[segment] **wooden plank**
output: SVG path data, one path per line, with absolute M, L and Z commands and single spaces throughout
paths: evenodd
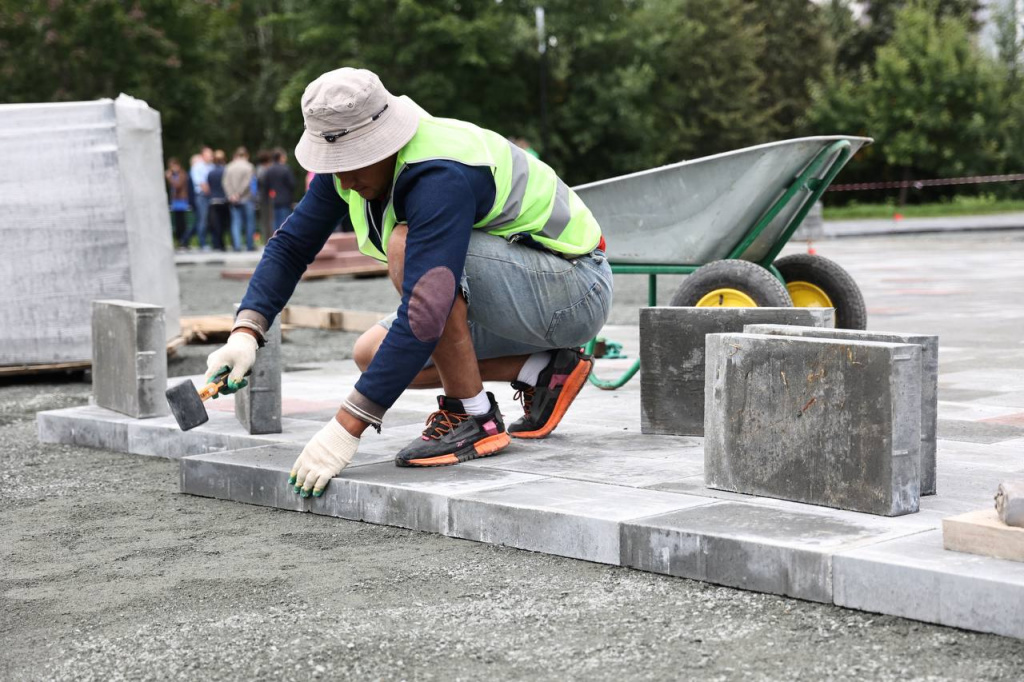
M 210 315 L 202 316 L 181 317 L 181 334 L 188 344 L 199 343 L 218 343 L 226 341 L 234 324 L 234 319 L 232 315 Z
M 168 356 L 173 356 L 179 348 L 187 345 L 187 341 L 183 335 L 179 335 L 167 343 L 167 352 Z
M 1024 528 L 1009 526 L 1001 522 L 995 509 L 985 509 L 943 519 L 943 537 L 944 547 L 948 550 L 975 554 L 1014 561 L 1024 562 Z
M 91 361 L 73 361 L 75 362 L 47 363 L 23 365 L 14 365 L 0 366 L 0 377 L 24 376 L 48 373 L 81 371 L 89 369 L 91 365 Z
M 0 377 L 29 376 L 50 373 L 83 371 L 91 368 L 91 360 L 48 363 L 13 365 L 0 366 Z M 174 355 L 177 349 L 187 344 L 183 336 L 178 336 L 168 342 L 166 348 L 169 356 Z
M 386 317 L 387 313 L 307 306 L 289 305 L 282 312 L 282 320 L 287 326 L 353 332 L 363 332 L 370 328 L 380 320 Z
M 383 276 L 387 274 L 387 265 L 371 260 L 370 262 L 360 265 L 349 265 L 338 267 L 320 267 L 315 263 L 308 268 L 302 276 L 301 280 L 323 279 L 321 278 L 340 276 Z
M 329 277 L 342 276 L 367 277 L 382 276 L 387 275 L 387 265 L 368 259 L 368 263 L 356 265 L 348 265 L 335 267 L 328 261 L 324 261 L 324 268 L 317 263 L 310 266 L 302 276 L 302 280 L 320 279 Z M 225 269 L 221 271 L 221 278 L 232 280 L 248 280 L 253 276 L 254 268 L 238 268 L 236 269 Z
M 365 311 L 344 310 L 342 330 L 350 332 L 363 332 L 369 329 L 379 321 L 387 317 L 388 313 L 384 313 Z
M 341 330 L 343 326 L 343 319 L 345 311 L 339 309 L 296 305 L 290 305 L 285 307 L 281 314 L 281 322 L 296 327 L 335 330 Z

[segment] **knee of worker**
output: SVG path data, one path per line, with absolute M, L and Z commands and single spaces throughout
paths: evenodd
M 353 359 L 361 371 L 366 371 L 387 334 L 387 329 L 375 323 L 371 328 L 362 334 L 356 341 L 353 348 Z
M 404 273 L 404 259 L 406 239 L 408 229 L 407 225 L 401 224 L 397 224 L 394 228 L 388 240 L 387 248 L 388 264 L 388 271 L 389 277 L 395 287 L 401 292 Z

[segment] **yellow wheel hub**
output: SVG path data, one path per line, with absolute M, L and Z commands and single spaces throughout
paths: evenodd
M 822 308 L 835 307 L 830 298 L 820 287 L 805 281 L 788 282 L 786 286 L 795 307 Z
M 697 303 L 697 307 L 757 307 L 756 302 L 747 294 L 739 290 L 728 288 L 721 288 L 710 292 L 700 299 Z

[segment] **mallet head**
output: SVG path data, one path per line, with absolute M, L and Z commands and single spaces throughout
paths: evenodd
M 172 413 L 182 431 L 187 431 L 207 422 L 209 418 L 203 401 L 194 383 L 190 380 L 186 380 L 167 390 L 165 394 Z

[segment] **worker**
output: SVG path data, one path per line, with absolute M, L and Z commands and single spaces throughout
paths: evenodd
M 402 296 L 398 311 L 359 337 L 352 354 L 362 374 L 336 414 L 306 445 L 291 471 L 289 484 L 304 497 L 321 495 L 328 482 L 350 463 L 366 428 L 379 430 L 384 414 L 407 388 L 444 388 L 423 432 L 395 456 L 398 466 L 439 466 L 496 454 L 508 446 L 511 438 L 542 438 L 553 431 L 586 381 L 593 363 L 579 348 L 601 330 L 609 314 L 612 298 L 612 278 L 599 225 L 582 201 L 549 167 L 497 134 L 463 121 L 432 117 L 407 97 L 390 95 L 376 75 L 364 69 L 343 68 L 325 73 L 307 86 L 301 100 L 304 130 L 294 153 L 299 165 L 316 174 L 305 196 L 269 241 L 248 286 L 227 343 L 208 357 L 208 378 L 230 368 L 225 394 L 240 389 L 271 324 L 290 298 L 300 278 L 344 214 L 351 219 L 361 252 L 387 263 L 389 277 Z M 525 414 L 507 427 L 494 396 L 483 388 L 482 381 L 510 381 Z

